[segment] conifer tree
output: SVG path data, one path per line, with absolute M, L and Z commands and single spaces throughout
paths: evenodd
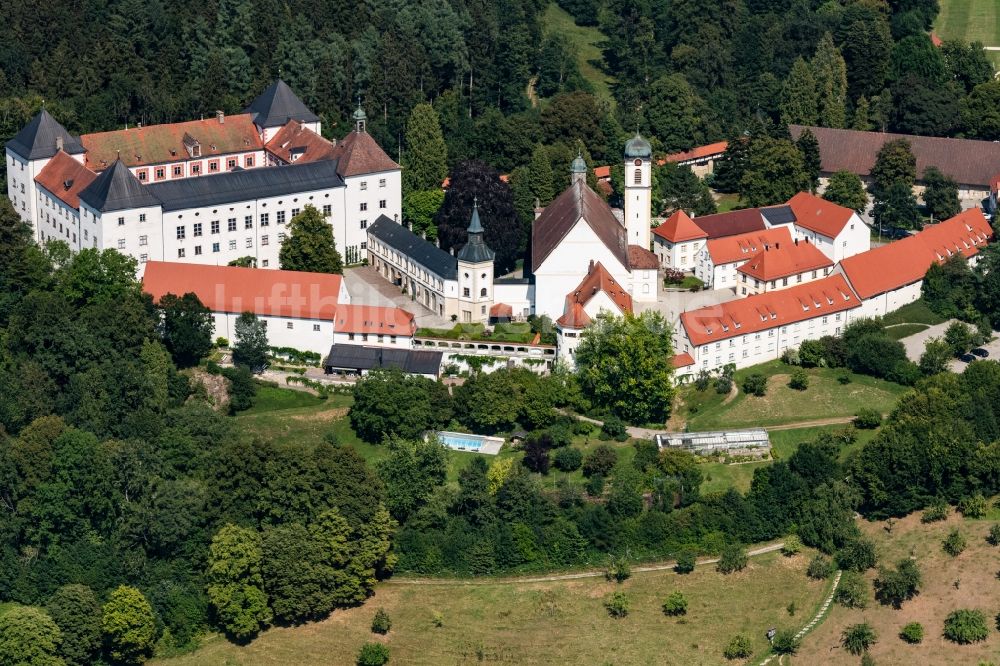
M 534 148 L 528 168 L 531 193 L 538 199 L 541 205 L 547 205 L 552 199 L 554 195 L 552 167 L 549 160 L 549 156 L 544 146 L 539 143 Z
M 403 163 L 402 186 L 404 194 L 412 191 L 438 189 L 447 175 L 447 147 L 444 140 L 437 113 L 429 103 L 422 103 L 414 107 L 407 122 L 405 136 L 406 149 L 402 159 Z
M 821 156 L 818 142 L 815 136 L 810 130 L 806 129 L 799 137 L 796 142 L 796 146 L 802 155 L 803 165 L 809 181 L 809 188 L 811 192 L 815 193 L 819 183 L 819 178 L 821 171 Z
M 818 103 L 816 81 L 808 64 L 800 57 L 795 62 L 782 90 L 780 106 L 781 122 L 787 124 L 816 125 L 818 118 Z
M 846 113 L 845 109 L 847 90 L 846 64 L 830 33 L 826 33 L 820 41 L 811 64 L 818 97 L 818 114 L 819 124 L 824 127 L 841 128 L 846 127 Z
M 867 98 L 862 96 L 857 101 L 852 121 L 851 128 L 856 130 L 867 131 L 872 129 L 870 114 L 870 104 Z

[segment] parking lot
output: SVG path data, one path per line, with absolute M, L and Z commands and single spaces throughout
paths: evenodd
M 924 350 L 926 341 L 932 338 L 943 338 L 947 328 L 954 320 L 935 325 L 900 340 L 906 349 L 907 357 L 917 363 Z M 1000 360 L 1000 336 L 995 331 L 993 340 L 983 345 L 982 348 L 988 351 L 990 360 Z M 967 363 L 959 359 L 953 359 L 948 367 L 953 371 L 959 373 L 963 371 Z

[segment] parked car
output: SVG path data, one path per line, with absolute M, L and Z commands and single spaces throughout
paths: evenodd
M 975 348 L 971 350 L 971 354 L 981 358 L 985 358 L 989 357 L 989 351 L 983 348 Z
M 973 362 L 977 360 L 977 358 L 971 354 L 965 353 L 967 354 L 962 354 L 959 358 L 962 362 L 969 363 Z

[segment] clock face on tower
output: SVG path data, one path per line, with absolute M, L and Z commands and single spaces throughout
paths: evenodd
M 641 159 L 637 158 L 634 161 L 634 165 L 637 166 L 641 166 L 642 162 Z

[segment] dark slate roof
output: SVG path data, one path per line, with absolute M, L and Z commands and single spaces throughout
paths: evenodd
M 57 138 L 62 138 L 64 151 L 70 154 L 81 154 L 85 151 L 79 139 L 70 135 L 64 127 L 56 121 L 43 107 L 22 130 L 6 143 L 6 147 L 25 159 L 29 160 L 51 158 L 57 153 Z
M 79 199 L 94 209 L 103 212 L 108 212 L 161 205 L 159 199 L 130 172 L 123 162 L 116 160 L 111 166 L 99 174 L 95 180 L 79 193 Z
M 467 230 L 468 234 L 468 239 L 466 243 L 456 255 L 459 260 L 471 263 L 477 263 L 493 261 L 495 254 L 485 243 L 483 239 L 484 230 L 481 223 L 478 211 L 478 207 L 475 203 L 474 206 L 469 226 Z
M 252 114 L 254 122 L 257 126 L 265 128 L 282 126 L 290 120 L 296 120 L 302 122 L 315 122 L 319 120 L 318 116 L 311 112 L 284 81 L 278 79 L 251 103 L 244 112 Z
M 787 224 L 796 222 L 797 219 L 791 207 L 786 205 L 782 205 L 759 209 L 760 213 L 773 225 Z
M 406 373 L 428 375 L 439 375 L 443 352 L 419 350 L 410 350 L 360 346 L 347 344 L 333 344 L 325 363 L 326 368 L 359 371 L 380 368 L 398 368 Z
M 281 166 L 259 168 L 153 183 L 145 186 L 148 191 L 162 203 L 164 212 L 204 206 L 218 205 L 245 200 L 250 196 L 257 198 L 270 197 L 344 186 L 343 181 L 338 174 L 336 161 L 325 160 Z
M 709 239 L 719 238 L 757 231 L 762 231 L 766 229 L 766 225 L 761 215 L 761 210 L 757 208 L 748 208 L 694 218 L 694 223 L 706 233 Z
M 532 247 L 531 268 L 532 272 L 536 271 L 550 254 L 582 217 L 596 234 L 618 260 L 623 267 L 629 267 L 629 261 L 624 228 L 605 201 L 582 181 L 577 181 L 555 198 L 532 224 Z
M 384 215 L 380 215 L 368 228 L 367 232 L 371 236 L 398 251 L 442 278 L 452 280 L 457 278 L 457 263 L 456 258 L 429 242 L 418 236 L 408 229 L 390 219 Z

